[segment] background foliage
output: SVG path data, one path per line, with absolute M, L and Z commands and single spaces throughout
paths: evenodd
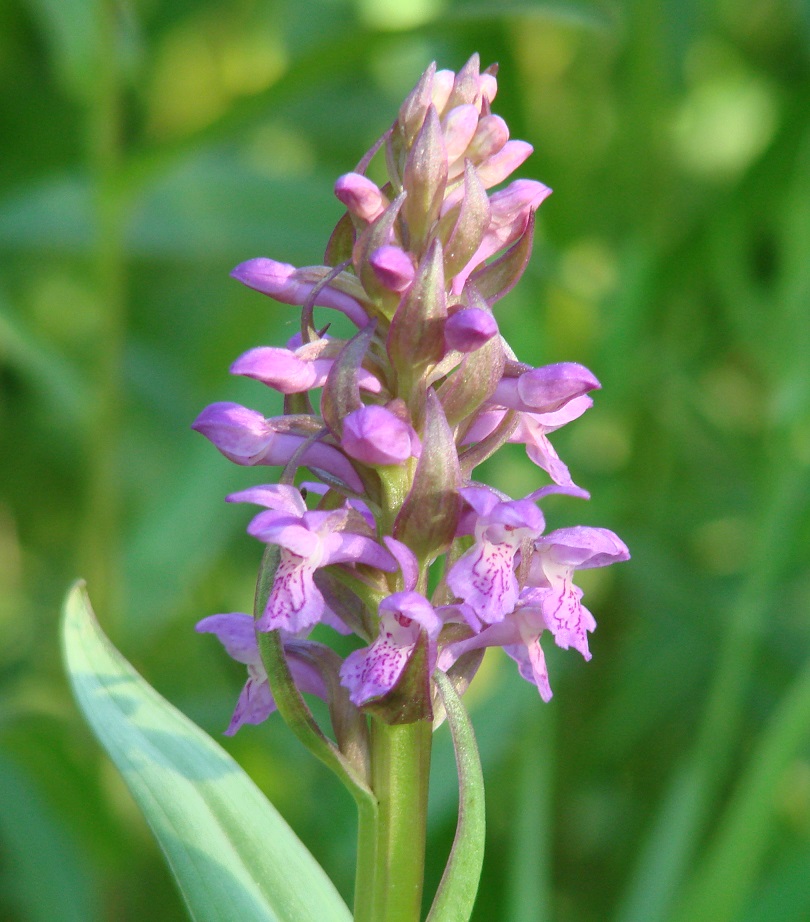
M 272 398 L 255 382 L 228 381 L 227 366 L 241 350 L 286 339 L 295 315 L 228 279 L 233 264 L 259 254 L 298 264 L 317 263 L 340 208 L 330 190 L 392 119 L 400 100 L 430 59 L 457 70 L 473 50 L 502 65 L 496 110 L 537 150 L 522 172 L 556 189 L 540 213 L 538 242 L 527 277 L 497 309 L 502 329 L 526 362 L 582 361 L 605 385 L 592 410 L 555 441 L 593 501 L 549 500 L 551 527 L 578 522 L 614 528 L 632 548 L 632 563 L 587 573 L 586 598 L 599 620 L 592 664 L 549 652 L 554 699 L 547 707 L 494 651 L 469 697 L 488 782 L 488 858 L 475 918 L 519 922 L 801 920 L 810 917 L 810 568 L 810 361 L 810 7 L 805 0 L 630 1 L 620 6 L 415 0 L 247 0 L 113 4 L 107 0 L 9 0 L 0 7 L 0 441 L 0 872 L 0 915 L 21 922 L 182 920 L 183 908 L 145 826 L 72 705 L 58 661 L 56 619 L 60 599 L 73 577 L 83 575 L 106 630 L 155 687 L 215 736 L 226 726 L 243 676 L 211 639 L 194 636 L 192 623 L 211 612 L 249 609 L 260 547 L 244 535 L 247 512 L 222 505 L 224 494 L 262 479 L 227 462 L 187 427 L 206 402 L 230 398 L 273 411 Z M 351 800 L 275 719 L 226 742 L 351 899 L 354 823 Z M 428 885 L 437 883 L 454 827 L 455 776 L 444 733 L 436 752 Z M 537 471 L 514 445 L 489 466 L 490 479 L 516 497 L 538 485 Z

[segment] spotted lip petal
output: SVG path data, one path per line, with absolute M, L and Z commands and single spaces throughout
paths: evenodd
M 313 578 L 314 572 L 317 566 L 304 557 L 282 548 L 272 587 L 263 613 L 256 623 L 256 629 L 262 631 L 283 630 L 293 634 L 305 633 L 322 619 L 325 609 L 325 601 Z
M 542 532 L 545 524 L 543 515 L 531 498 L 514 501 L 502 501 L 491 491 L 485 488 L 462 488 L 462 496 L 478 516 L 474 526 L 475 544 L 456 563 L 448 574 L 447 583 L 455 595 L 472 608 L 477 617 L 489 624 L 503 620 L 515 607 L 519 594 L 519 585 L 514 569 L 515 556 L 523 541 L 536 539 Z
M 341 670 L 341 684 L 349 690 L 351 701 L 359 707 L 390 692 L 400 680 L 416 647 L 421 631 L 426 633 L 428 641 L 428 675 L 432 673 L 436 660 L 436 640 L 443 624 L 430 602 L 418 592 L 405 591 L 389 596 L 380 603 L 380 626 L 378 638 L 369 646 L 353 652 L 346 659 Z

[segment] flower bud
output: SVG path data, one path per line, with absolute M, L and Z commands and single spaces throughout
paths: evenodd
M 470 258 L 468 264 L 455 276 L 453 284 L 453 293 L 460 293 L 469 275 L 483 262 L 493 255 L 516 242 L 525 233 L 530 218 L 542 202 L 551 194 L 551 190 L 541 183 L 531 180 L 516 180 L 504 189 L 500 190 L 489 197 L 490 218 L 485 232 L 477 249 Z
M 369 223 L 379 216 L 387 206 L 388 202 L 377 185 L 366 177 L 357 173 L 349 173 L 339 177 L 335 184 L 335 195 L 346 207 L 352 215 L 365 222 Z
M 442 120 L 442 128 L 444 136 L 448 164 L 452 164 L 463 156 L 475 133 L 478 122 L 478 111 L 474 105 L 462 105 L 450 110 Z
M 465 353 L 474 352 L 499 332 L 494 316 L 490 312 L 477 308 L 466 308 L 458 311 L 448 318 L 444 331 L 446 344 L 449 349 Z
M 483 100 L 490 104 L 495 98 L 497 94 L 497 79 L 494 73 L 485 72 L 480 75 L 479 84 L 479 90 L 483 103 Z
M 370 254 L 369 262 L 379 282 L 386 288 L 395 292 L 402 292 L 412 283 L 415 273 L 415 269 L 412 258 L 401 247 L 386 245 L 377 249 Z
M 412 429 L 409 425 L 384 407 L 369 405 L 350 413 L 343 421 L 342 447 L 348 455 L 367 465 L 382 465 L 403 464 L 413 453 Z
M 509 138 L 509 130 L 507 124 L 500 116 L 490 114 L 482 117 L 479 121 L 474 135 L 467 150 L 466 156 L 476 163 L 480 163 L 493 156 L 503 149 Z
M 304 304 L 318 280 L 305 278 L 307 268 L 302 269 L 267 258 L 260 257 L 249 260 L 240 264 L 231 272 L 231 276 L 250 288 L 267 295 L 282 303 L 299 306 Z M 323 287 L 318 293 L 315 300 L 316 305 L 332 308 L 343 313 L 358 326 L 365 326 L 369 320 L 366 310 L 358 300 L 330 284 Z M 330 271 L 327 267 L 308 267 L 314 269 L 322 269 L 321 278 Z
M 536 413 L 551 413 L 561 408 L 572 400 L 601 387 L 600 383 L 588 369 L 577 363 L 564 362 L 544 366 L 526 371 L 518 377 L 504 377 L 499 384 L 493 396 L 493 402 L 514 409 Z
M 447 106 L 448 101 L 452 92 L 455 79 L 455 73 L 450 70 L 445 69 L 436 71 L 433 79 L 432 94 L 432 102 L 439 114 L 443 114 Z
M 287 418 L 265 419 L 260 413 L 230 402 L 218 402 L 206 407 L 191 426 L 208 438 L 225 457 L 237 464 L 248 466 L 259 465 L 284 466 L 296 456 L 301 465 L 309 466 L 337 478 L 355 491 L 362 491 L 362 482 L 346 457 L 336 448 L 317 440 L 311 441 L 312 432 L 302 433 L 292 431 L 290 426 L 284 425 Z
M 478 167 L 479 177 L 486 188 L 491 188 L 504 180 L 528 158 L 533 151 L 532 145 L 522 140 L 512 140 L 506 142 L 499 152 L 491 156 Z
M 534 213 L 531 213 L 525 230 L 515 243 L 498 259 L 478 270 L 471 276 L 471 280 L 490 305 L 506 295 L 520 279 L 528 263 L 532 251 L 534 228 Z

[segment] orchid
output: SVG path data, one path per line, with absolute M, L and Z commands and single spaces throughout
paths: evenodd
M 230 502 L 248 502 L 266 506 L 268 510 L 255 516 L 248 527 L 249 533 L 267 544 L 277 545 L 281 550 L 273 584 L 262 615 L 257 622 L 257 630 L 280 630 L 295 634 L 305 631 L 323 619 L 327 611 L 323 595 L 314 582 L 314 573 L 318 568 L 340 563 L 365 563 L 384 569 L 393 569 L 395 565 L 390 555 L 371 538 L 346 530 L 351 515 L 346 508 L 326 512 L 308 511 L 300 492 L 289 485 L 270 485 L 246 490 L 228 497 Z
M 305 392 L 323 386 L 343 343 L 327 337 L 303 344 L 299 333 L 283 348 L 257 347 L 246 352 L 233 363 L 230 369 L 231 373 L 256 379 L 286 395 Z M 382 390 L 379 380 L 370 372 L 361 369 L 358 374 L 358 385 L 369 392 L 378 393 Z
M 248 676 L 225 734 L 232 735 L 244 724 L 258 724 L 267 719 L 276 708 L 256 639 L 254 618 L 247 614 L 235 612 L 210 616 L 197 623 L 196 630 L 201 633 L 212 633 L 219 639 L 228 654 L 235 660 L 247 666 Z M 290 644 L 286 649 L 289 663 L 297 685 L 303 691 L 309 692 L 325 699 L 327 695 L 325 684 L 321 675 L 309 662 L 296 654 L 294 645 Z
M 392 691 L 400 680 L 423 631 L 428 639 L 428 672 L 432 673 L 436 663 L 437 651 L 436 643 L 443 622 L 428 600 L 419 593 L 411 591 L 393 594 L 379 603 L 380 634 L 369 647 L 352 652 L 346 659 L 341 670 L 341 682 L 349 689 L 351 701 L 359 707 L 375 698 L 379 698 Z
M 629 559 L 629 552 L 625 544 L 608 529 L 581 527 L 557 530 L 535 540 L 529 577 L 515 604 L 505 617 L 468 638 L 445 646 L 439 660 L 439 667 L 447 670 L 458 658 L 473 650 L 499 645 L 517 663 L 521 677 L 536 685 L 544 701 L 550 700 L 552 694 L 540 638 L 546 630 L 551 633 L 556 644 L 564 650 L 572 646 L 587 660 L 592 659 L 586 635 L 596 629 L 596 622 L 591 613 L 581 604 L 582 590 L 572 583 L 574 570 L 603 566 Z
M 546 701 L 552 694 L 541 642 L 547 632 L 561 648 L 573 647 L 589 660 L 588 634 L 597 626 L 572 578 L 577 568 L 601 566 L 628 558 L 626 546 L 610 531 L 584 526 L 548 532 L 538 502 L 551 492 L 586 498 L 547 436 L 585 413 L 600 385 L 593 372 L 575 361 L 534 367 L 522 363 L 500 333 L 493 307 L 521 278 L 530 255 L 537 210 L 552 191 L 542 183 L 522 178 L 496 189 L 531 154 L 531 145 L 511 138 L 505 122 L 490 110 L 498 89 L 495 68 L 481 72 L 476 55 L 456 74 L 430 66 L 403 104 L 393 126 L 355 168 L 337 179 L 333 191 L 346 210 L 330 238 L 324 265 L 299 268 L 265 257 L 251 258 L 233 270 L 236 280 L 278 301 L 302 307 L 300 331 L 283 348 L 263 345 L 248 350 L 231 365 L 231 373 L 256 380 L 285 395 L 285 415 L 273 418 L 234 404 L 215 404 L 203 411 L 193 425 L 236 464 L 283 466 L 280 484 L 249 488 L 228 498 L 265 507 L 248 524 L 248 532 L 267 546 L 254 613 L 256 638 L 242 637 L 244 621 L 201 621 L 198 630 L 216 630 L 228 652 L 248 665 L 249 677 L 228 732 L 269 715 L 276 688 L 283 718 L 301 727 L 300 693 L 314 687 L 296 661 L 295 647 L 321 624 L 357 635 L 360 644 L 336 667 L 327 690 L 339 759 L 351 753 L 372 770 L 361 779 L 380 799 L 381 823 L 396 823 L 389 780 L 379 774 L 395 735 L 404 734 L 413 764 L 426 771 L 431 719 L 441 693 L 444 714 L 454 713 L 447 688 L 467 689 L 486 647 L 501 646 Z M 471 479 L 473 470 L 507 442 L 525 445 L 528 456 L 552 481 L 515 500 Z M 385 919 L 385 870 L 378 877 L 359 880 L 358 919 Z M 358 331 L 346 340 L 319 333 L 315 309 L 343 312 Z M 388 181 L 378 185 L 365 172 L 378 148 L 384 147 Z M 430 568 L 441 558 L 445 572 L 433 593 L 428 592 Z M 423 829 L 425 786 L 412 808 Z M 295 485 L 303 466 L 316 476 L 305 488 Z M 410 897 L 416 914 L 421 880 L 418 869 Z
M 548 434 L 590 410 L 600 381 L 586 366 L 572 360 L 534 367 L 521 361 L 500 332 L 495 307 L 521 279 L 531 255 L 537 213 L 552 191 L 540 182 L 521 178 L 497 189 L 532 154 L 531 144 L 510 137 L 507 124 L 491 110 L 498 90 L 496 66 L 482 71 L 476 54 L 456 73 L 429 66 L 403 103 L 391 127 L 358 163 L 335 181 L 334 194 L 345 210 L 327 241 L 323 264 L 298 267 L 262 255 L 242 262 L 231 273 L 237 281 L 279 303 L 300 307 L 300 325 L 285 345 L 256 344 L 236 358 L 229 370 L 256 389 L 257 408 L 215 401 L 192 424 L 225 458 L 242 467 L 278 467 L 278 482 L 247 487 L 226 497 L 229 502 L 258 505 L 246 532 L 263 545 L 252 616 L 238 611 L 202 618 L 196 631 L 213 634 L 248 674 L 225 734 L 263 723 L 275 710 L 303 743 L 346 784 L 358 807 L 358 854 L 354 922 L 416 922 L 421 916 L 431 743 L 434 727 L 448 719 L 459 765 L 460 805 L 457 837 L 429 916 L 431 922 L 462 922 L 471 915 L 483 853 L 483 790 L 474 736 L 462 697 L 475 678 L 486 648 L 501 647 L 547 702 L 552 694 L 542 644 L 545 637 L 590 659 L 589 636 L 597 625 L 574 581 L 575 571 L 628 560 L 627 546 L 608 529 L 580 525 L 548 532 L 540 504 L 549 494 L 588 499 L 548 440 Z M 474 470 L 509 442 L 522 445 L 542 473 L 534 491 L 518 500 L 473 479 Z M 366 173 L 378 151 L 388 177 L 375 182 Z M 283 412 L 267 415 L 268 388 L 283 395 Z M 346 338 L 329 331 L 335 311 L 345 316 Z M 321 697 L 327 706 L 312 710 L 302 694 Z M 240 917 L 276 918 L 276 913 L 245 910 Z M 327 917 L 301 911 L 297 919 Z
M 249 466 L 258 465 L 285 466 L 294 461 L 333 476 L 344 483 L 349 489 L 362 490 L 362 483 L 348 458 L 338 449 L 305 423 L 283 417 L 265 418 L 257 412 L 233 403 L 222 402 L 213 404 L 200 413 L 192 426 L 213 443 L 225 457 L 237 464 Z
M 455 563 L 446 580 L 456 596 L 470 606 L 481 621 L 488 623 L 500 621 L 514 609 L 519 593 L 519 584 L 513 567 L 515 555 L 523 542 L 540 536 L 545 524 L 543 515 L 530 499 L 515 501 L 499 501 L 495 495 L 486 489 L 471 487 L 460 491 L 477 515 L 475 526 L 475 544 Z
M 528 457 L 539 467 L 547 472 L 554 483 L 569 486 L 573 484 L 569 469 L 559 457 L 548 438 L 548 434 L 582 415 L 594 403 L 589 396 L 583 395 L 569 400 L 561 409 L 547 413 L 517 412 L 515 426 L 508 438 L 509 443 L 525 444 Z M 478 413 L 465 433 L 463 444 L 475 443 L 492 434 L 505 419 L 509 411 L 505 407 L 487 406 Z

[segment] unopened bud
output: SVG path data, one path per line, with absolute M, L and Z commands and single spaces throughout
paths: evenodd
M 444 331 L 446 344 L 449 349 L 465 353 L 476 351 L 499 332 L 495 319 L 491 313 L 485 310 L 477 308 L 465 308 L 451 315 L 446 322 Z

